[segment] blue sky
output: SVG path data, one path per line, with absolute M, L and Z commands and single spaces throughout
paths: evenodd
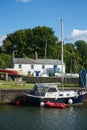
M 63 19 L 64 21 L 64 38 L 66 42 L 70 42 L 78 40 L 83 40 L 87 41 L 87 13 L 87 0 L 0 0 L 0 44 L 2 40 L 6 35 L 7 34 L 9 34 L 21 29 L 32 28 L 38 26 L 45 26 L 43 25 L 50 27 L 55 31 L 55 35 L 59 38 L 60 38 L 61 26 L 60 20 Z

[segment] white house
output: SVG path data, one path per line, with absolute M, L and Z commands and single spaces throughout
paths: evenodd
M 14 70 L 18 70 L 18 71 L 22 73 L 20 74 L 26 74 L 26 75 L 30 74 L 34 76 L 40 76 L 44 74 L 44 73 L 49 75 L 50 74 L 54 73 L 55 71 L 55 74 L 61 73 L 62 69 L 62 64 L 61 60 L 55 59 L 37 59 L 23 58 L 13 58 L 13 68 Z M 63 62 L 63 73 L 65 73 L 65 65 Z

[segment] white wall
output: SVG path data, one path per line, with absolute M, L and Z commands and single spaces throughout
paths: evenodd
M 54 65 L 45 65 L 45 69 L 42 68 L 42 63 L 41 65 L 39 64 L 34 64 L 34 69 L 31 68 L 31 63 L 30 65 L 28 64 L 21 64 L 21 67 L 23 68 L 19 68 L 19 64 L 15 64 L 14 67 L 14 69 L 19 70 L 20 70 L 33 73 L 36 71 L 40 71 L 40 75 L 41 74 L 46 70 L 49 68 L 54 68 Z M 60 68 L 60 71 L 62 69 L 61 65 L 57 65 L 57 68 Z M 65 74 L 65 66 L 63 66 L 63 71 Z

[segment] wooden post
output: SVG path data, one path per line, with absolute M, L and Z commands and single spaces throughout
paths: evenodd
M 6 73 L 5 80 L 8 81 L 8 73 Z

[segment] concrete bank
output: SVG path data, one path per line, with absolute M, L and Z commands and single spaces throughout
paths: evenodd
M 0 89 L 0 103 L 3 104 L 10 103 L 11 102 L 18 97 L 22 96 L 28 91 L 30 90 L 28 89 Z M 84 102 L 87 102 L 87 93 L 84 98 Z

